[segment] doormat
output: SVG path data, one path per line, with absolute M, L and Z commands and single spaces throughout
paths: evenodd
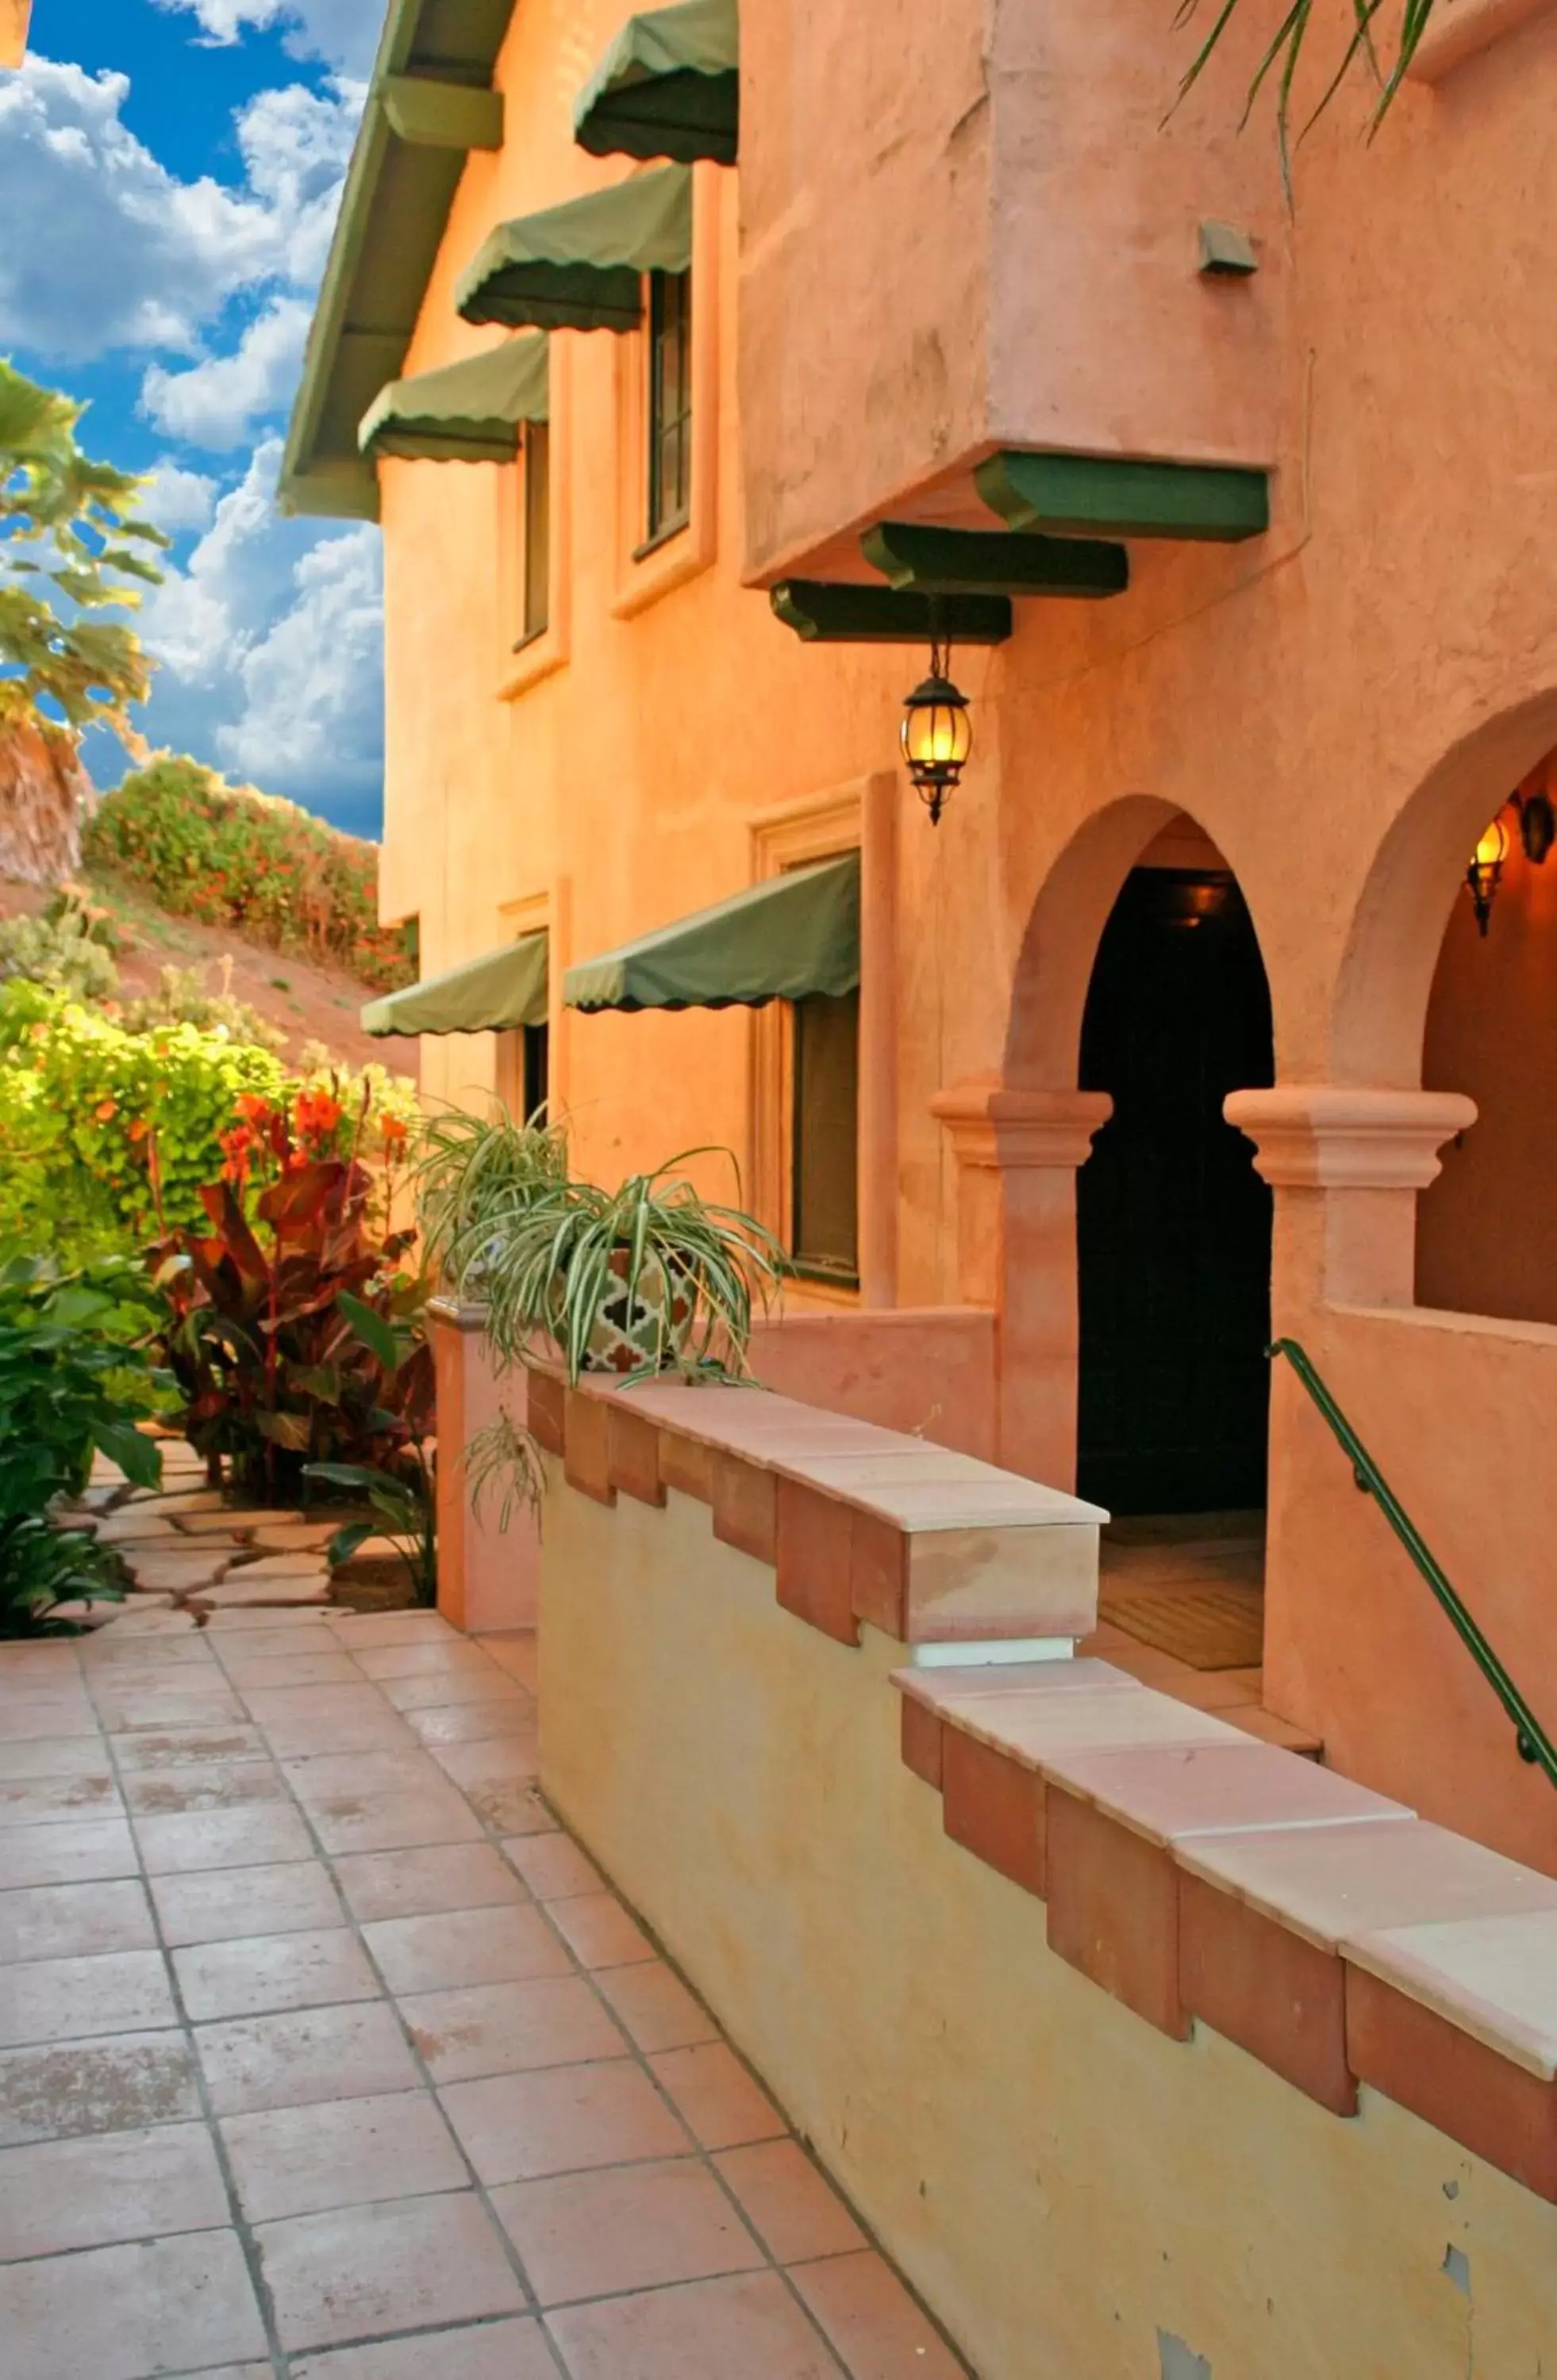
M 1100 1616 L 1138 1641 L 1168 1654 L 1193 1668 L 1205 1671 L 1260 1667 L 1263 1655 L 1263 1595 L 1252 1589 L 1231 1586 L 1197 1587 L 1174 1593 L 1103 1583 L 1100 1597 Z

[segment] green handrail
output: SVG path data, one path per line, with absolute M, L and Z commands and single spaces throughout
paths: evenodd
M 1551 1783 L 1557 1786 L 1557 1750 L 1479 1626 L 1419 1535 L 1299 1342 L 1283 1337 L 1266 1349 L 1271 1359 L 1285 1356 L 1352 1463 L 1356 1487 L 1372 1497 L 1514 1724 L 1518 1754 L 1527 1762 L 1539 1767 Z

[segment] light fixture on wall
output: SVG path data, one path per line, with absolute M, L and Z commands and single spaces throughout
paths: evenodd
M 1488 934 L 1491 910 L 1509 848 L 1509 837 L 1500 814 L 1491 820 L 1479 838 L 1466 871 L 1466 884 L 1469 891 L 1479 933 L 1484 937 Z
M 1527 795 L 1516 792 L 1512 798 L 1519 817 L 1521 844 L 1527 857 L 1535 865 L 1543 865 L 1557 837 L 1557 813 L 1548 794 L 1541 789 Z
M 949 646 L 934 636 L 931 643 L 929 675 L 906 698 L 900 735 L 901 748 L 912 781 L 928 808 L 931 824 L 938 824 L 946 797 L 956 787 L 972 749 L 972 734 L 967 700 L 949 676 Z

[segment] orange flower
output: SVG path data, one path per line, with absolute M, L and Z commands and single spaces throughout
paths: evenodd
M 238 1095 L 236 1101 L 236 1111 L 249 1124 L 262 1125 L 270 1121 L 273 1111 L 270 1101 L 262 1094 L 248 1093 Z
M 128 1136 L 132 1143 L 138 1143 L 147 1136 L 151 1127 L 144 1119 L 137 1119 L 130 1123 L 128 1130 Z
M 298 1093 L 294 1107 L 294 1123 L 298 1135 L 306 1140 L 323 1139 L 333 1134 L 340 1123 L 343 1111 L 338 1101 L 323 1090 L 305 1089 Z
M 393 1116 L 385 1117 L 382 1125 L 382 1135 L 386 1148 L 396 1148 L 404 1144 L 407 1137 L 408 1128 L 404 1119 Z
M 105 1123 L 113 1118 L 117 1112 L 117 1102 L 111 1097 L 101 1101 L 93 1111 L 95 1119 L 101 1123 Z

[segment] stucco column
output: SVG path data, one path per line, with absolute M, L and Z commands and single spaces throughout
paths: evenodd
M 463 1451 L 476 1432 L 496 1417 L 501 1402 L 522 1427 L 528 1416 L 528 1374 L 517 1370 L 503 1380 L 501 1399 L 484 1338 L 482 1308 L 435 1298 L 428 1304 L 436 1376 L 439 1457 L 436 1491 L 439 1559 L 438 1609 L 453 1625 L 469 1632 L 535 1627 L 538 1623 L 540 1543 L 537 1516 L 523 1508 L 515 1511 L 506 1532 L 498 1527 L 499 1489 L 478 1513 L 472 1507 Z
M 931 1108 L 945 1128 L 957 1163 L 958 1294 L 967 1304 L 994 1306 L 997 1316 L 999 1461 L 1009 1469 L 1067 1488 L 1075 1477 L 1078 1337 L 1075 1175 L 1113 1108 L 1107 1094 L 1070 1090 L 1028 1091 L 984 1080 L 955 1087 L 935 1098 Z
M 1238 1091 L 1224 1101 L 1225 1119 L 1256 1144 L 1255 1168 L 1277 1194 L 1272 1293 L 1273 1325 L 1278 1332 L 1320 1303 L 1404 1306 L 1415 1303 L 1416 1198 L 1439 1174 L 1443 1143 L 1476 1123 L 1476 1103 L 1461 1094 L 1318 1085 Z

